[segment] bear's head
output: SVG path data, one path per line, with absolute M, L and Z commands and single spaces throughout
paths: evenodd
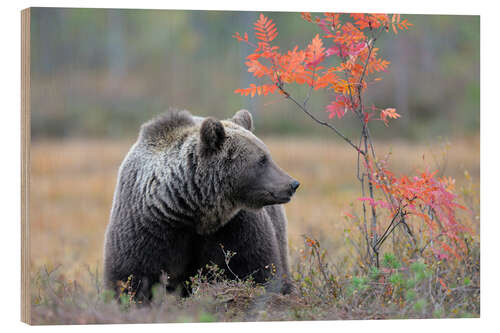
M 138 203 L 146 206 L 154 220 L 164 219 L 167 223 L 182 224 L 193 227 L 200 234 L 210 234 L 225 224 L 242 209 L 256 210 L 268 205 L 288 203 L 300 184 L 282 170 L 273 160 L 268 149 L 261 140 L 252 133 L 253 123 L 251 114 L 246 110 L 240 110 L 232 118 L 220 121 L 213 118 L 205 118 L 193 116 L 187 111 L 172 110 L 143 125 L 137 145 L 132 151 L 124 164 L 128 165 L 121 174 L 122 183 L 131 185 L 120 187 L 129 191 Z M 142 189 L 134 188 L 142 183 Z M 147 199 L 143 198 L 142 193 L 146 193 Z
M 229 194 L 237 206 L 248 209 L 258 209 L 268 205 L 288 203 L 299 186 L 299 182 L 291 177 L 276 164 L 264 143 L 252 133 L 253 129 L 253 120 L 251 114 L 246 110 L 240 110 L 230 119 L 219 121 L 213 118 L 206 118 L 201 121 L 199 133 L 199 154 L 208 172 L 211 168 L 225 184 Z

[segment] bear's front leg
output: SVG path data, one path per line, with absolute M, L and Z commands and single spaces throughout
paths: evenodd
M 272 222 L 275 232 L 277 238 L 282 266 L 280 271 L 282 280 L 282 294 L 288 294 L 295 290 L 290 271 L 289 255 L 288 242 L 288 235 L 287 228 L 288 224 L 285 212 L 283 205 L 273 205 L 264 207 Z
M 288 271 L 283 267 L 278 239 L 269 215 L 261 208 L 257 211 L 250 211 L 242 210 L 230 221 L 215 233 L 204 237 L 201 246 L 198 259 L 198 266 L 203 267 L 207 264 L 214 263 L 225 270 L 226 277 L 230 279 L 245 279 L 252 277 L 256 283 L 265 284 L 268 290 L 278 292 L 287 292 L 290 288 L 287 282 L 282 279 L 283 273 Z M 234 252 L 234 256 L 227 263 L 224 253 L 229 251 Z

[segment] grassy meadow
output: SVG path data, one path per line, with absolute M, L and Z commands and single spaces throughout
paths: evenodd
M 374 298 L 362 297 L 363 293 L 378 287 L 379 281 L 371 282 L 355 276 L 362 273 L 357 262 L 356 248 L 346 238 L 357 230 L 342 216 L 345 211 L 361 207 L 356 198 L 361 197 L 356 175 L 356 155 L 346 144 L 335 139 L 263 138 L 278 165 L 301 182 L 301 187 L 286 208 L 289 225 L 289 240 L 292 268 L 298 291 L 286 296 L 270 294 L 246 282 L 219 281 L 211 285 L 202 276 L 193 282 L 199 292 L 186 299 L 179 299 L 169 295 L 161 295 L 147 308 L 125 301 L 113 302 L 102 288 L 101 274 L 103 240 L 111 206 L 118 167 L 134 140 L 111 141 L 95 140 L 39 141 L 31 145 L 30 220 L 32 303 L 32 323 L 45 324 L 113 322 L 162 322 L 333 319 L 411 318 L 479 316 L 479 235 L 475 236 L 475 254 L 469 258 L 474 269 L 448 265 L 443 269 L 432 266 L 413 266 L 400 274 L 415 274 L 416 284 L 393 282 L 390 296 L 373 291 Z M 379 142 L 375 145 L 379 156 L 391 153 L 390 164 L 395 173 L 413 174 L 425 167 L 437 168 L 447 176 L 455 178 L 457 191 L 466 187 L 471 190 L 468 205 L 472 209 L 461 214 L 475 232 L 479 233 L 479 136 L 469 138 L 421 145 L 408 142 Z M 321 242 L 320 255 L 326 268 L 331 271 L 331 281 L 322 281 L 304 246 L 303 234 Z M 325 294 L 318 296 L 325 283 L 334 283 L 336 291 L 331 299 Z M 441 291 L 438 281 L 442 277 L 461 280 Z M 384 244 L 383 252 L 396 253 L 395 239 Z M 424 287 L 430 297 L 418 298 Z

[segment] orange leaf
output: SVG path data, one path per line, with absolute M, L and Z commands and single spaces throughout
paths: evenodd
M 307 12 L 301 12 L 301 15 L 303 19 L 309 22 L 313 22 L 312 21 L 311 13 Z
M 325 48 L 324 49 L 323 44 L 322 40 L 319 36 L 319 34 L 315 34 L 317 35 L 313 38 L 311 43 L 307 46 L 306 57 L 306 63 L 308 63 L 308 65 L 315 66 L 324 58 L 325 52 L 324 54 Z
M 256 38 L 266 43 L 269 43 L 274 40 L 277 36 L 278 35 L 277 30 L 274 23 L 272 23 L 272 20 L 267 18 L 267 17 L 262 14 L 260 14 L 260 16 L 258 20 L 254 23 L 254 30 L 256 30 L 255 34 Z

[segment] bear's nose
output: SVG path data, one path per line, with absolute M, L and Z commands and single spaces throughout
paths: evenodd
M 293 192 L 295 192 L 299 186 L 300 184 L 299 182 L 295 180 L 296 181 L 293 181 L 290 185 L 292 189 Z

